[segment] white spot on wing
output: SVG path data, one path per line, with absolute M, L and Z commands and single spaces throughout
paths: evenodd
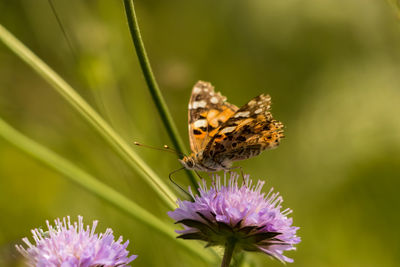
M 250 111 L 243 111 L 245 112 L 240 112 L 236 113 L 234 117 L 236 118 L 241 117 L 248 117 L 250 115 Z
M 194 109 L 207 107 L 205 106 L 207 105 L 206 101 L 202 100 L 200 101 L 196 101 L 192 103 L 192 107 L 190 108 Z
M 231 132 L 235 130 L 236 128 L 236 126 L 232 126 L 230 127 L 229 127 L 222 129 L 220 133 L 222 134 Z
M 197 87 L 196 86 L 193 90 L 193 94 L 198 94 L 203 90 L 201 88 Z
M 261 108 L 258 109 L 253 112 L 256 114 L 257 114 L 261 113 L 263 109 Z
M 197 128 L 203 127 L 207 127 L 207 120 L 203 119 L 202 120 L 198 120 L 194 122 L 194 127 Z
M 254 99 L 248 102 L 248 106 L 252 106 L 256 104 L 256 101 Z
M 217 104 L 218 102 L 218 98 L 214 96 L 214 97 L 211 98 L 210 101 L 212 104 Z

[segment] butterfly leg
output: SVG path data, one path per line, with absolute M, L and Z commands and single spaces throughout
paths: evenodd
M 243 169 L 240 165 L 239 167 L 241 174 L 243 183 L 245 183 L 244 175 L 243 170 Z
M 198 177 L 202 180 L 203 180 L 203 178 L 195 169 L 194 171 Z

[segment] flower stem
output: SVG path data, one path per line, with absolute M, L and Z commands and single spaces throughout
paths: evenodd
M 184 148 L 183 142 L 178 133 L 177 129 L 159 88 L 151 67 L 141 35 L 135 11 L 133 0 L 124 0 L 124 5 L 131 35 L 136 51 L 144 77 L 151 95 L 169 136 L 176 150 L 181 154 L 187 154 Z M 186 170 L 190 181 L 196 190 L 198 186 L 193 172 Z
M 229 267 L 233 254 L 236 243 L 236 240 L 232 238 L 231 238 L 226 242 L 225 249 L 223 259 L 221 265 L 221 267 Z

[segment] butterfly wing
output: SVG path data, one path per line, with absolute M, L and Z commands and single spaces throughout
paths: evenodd
M 202 81 L 198 81 L 193 88 L 189 104 L 188 116 L 189 122 L 189 134 L 190 144 L 192 152 L 196 153 L 203 150 L 216 132 L 220 125 L 227 121 L 239 108 L 234 105 L 226 102 L 226 97 L 214 91 L 214 87 L 210 83 Z
M 224 123 L 220 127 L 217 132 L 209 142 L 205 149 L 204 154 L 211 158 L 216 162 L 221 163 L 221 165 L 228 166 L 230 162 L 247 159 L 260 154 L 263 150 L 275 148 L 279 145 L 280 139 L 284 137 L 283 132 L 283 123 L 273 119 L 271 112 L 270 114 L 271 99 L 269 95 L 261 95 L 249 101 L 249 102 L 242 107 Z

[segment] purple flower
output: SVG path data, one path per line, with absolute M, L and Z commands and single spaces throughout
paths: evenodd
M 95 234 L 95 229 L 98 222 L 94 221 L 91 228 L 88 226 L 84 228 L 82 216 L 78 216 L 78 221 L 71 224 L 69 216 L 61 221 L 60 219 L 55 220 L 55 228 L 46 221 L 48 229 L 46 232 L 39 228 L 31 231 L 36 245 L 32 245 L 27 237 L 22 240 L 29 246 L 25 249 L 21 244 L 16 246 L 17 250 L 26 258 L 29 266 L 46 267 L 87 267 L 102 266 L 106 267 L 125 266 L 136 258 L 136 254 L 128 257 L 129 252 L 126 249 L 130 241 L 127 241 L 121 245 L 122 237 L 114 241 L 113 231 L 109 228 L 103 233 L 99 234 Z
M 185 201 L 178 201 L 179 208 L 167 214 L 172 218 L 184 226 L 184 230 L 178 231 L 178 238 L 203 240 L 207 242 L 207 246 L 221 245 L 225 246 L 234 239 L 235 245 L 235 250 L 256 251 L 265 253 L 283 262 L 293 262 L 293 260 L 283 255 L 283 251 L 295 250 L 294 245 L 300 242 L 300 238 L 296 236 L 296 231 L 300 228 L 292 226 L 292 219 L 286 216 L 292 212 L 289 208 L 281 211 L 282 197 L 271 189 L 267 195 L 261 192 L 264 181 L 258 181 L 257 185 L 253 185 L 247 174 L 241 186 L 237 185 L 239 175 L 233 173 L 226 186 L 226 173 L 223 185 L 219 176 L 213 179 L 213 185 L 208 189 L 204 179 L 199 188 L 200 196 L 194 196 L 189 186 L 189 191 L 195 202 Z

